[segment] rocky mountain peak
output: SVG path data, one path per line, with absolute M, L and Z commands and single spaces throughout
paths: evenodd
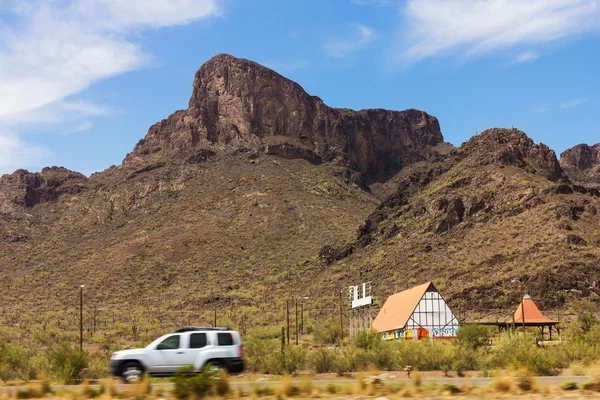
M 595 187 L 600 187 L 600 143 L 591 146 L 584 144 L 580 144 L 561 153 L 560 158 L 560 163 L 562 167 L 568 175 L 570 179 L 576 182 Z
M 32 173 L 26 170 L 20 169 L 11 174 L 7 174 L 0 177 L 0 211 L 8 211 L 15 205 L 30 207 L 40 203 L 56 200 L 60 196 L 64 194 L 75 194 L 80 192 L 86 188 L 88 178 L 82 174 L 67 169 L 63 167 L 54 167 L 45 167 L 41 172 Z
M 300 85 L 257 63 L 221 53 L 207 61 L 196 73 L 188 109 L 176 112 L 151 128 L 146 136 L 125 159 L 124 164 L 151 162 L 168 157 L 195 161 L 195 152 L 208 148 L 230 146 L 265 152 L 287 158 L 304 158 L 314 163 L 334 161 L 353 170 L 372 177 L 381 173 L 394 172 L 409 164 L 426 159 L 428 155 L 427 148 L 444 141 L 436 118 L 418 110 L 394 111 L 375 109 L 357 111 L 327 107 L 319 98 L 306 93 Z
M 557 159 L 554 151 L 544 144 L 536 144 L 523 132 L 514 128 L 493 128 L 484 131 L 473 137 L 462 145 L 459 150 L 460 158 L 468 158 L 480 165 L 496 164 L 501 165 L 512 165 L 543 176 L 552 181 L 564 180 L 566 177 Z

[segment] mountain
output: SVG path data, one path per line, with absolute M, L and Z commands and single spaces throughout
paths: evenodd
M 560 158 L 560 164 L 571 180 L 580 184 L 600 189 L 600 144 L 589 146 L 585 144 L 580 144 L 561 153 Z
M 325 246 L 320 253 L 322 263 L 329 268 L 316 282 L 324 281 L 335 287 L 329 276 L 334 276 L 345 282 L 373 281 L 381 298 L 419 283 L 432 280 L 456 307 L 476 312 L 481 316 L 512 308 L 518 301 L 518 285 L 510 281 L 517 279 L 524 282 L 528 292 L 545 308 L 554 308 L 597 291 L 595 281 L 600 270 L 599 191 L 571 183 L 561 168 L 553 151 L 544 145 L 537 145 L 522 132 L 515 129 L 489 129 L 470 139 L 441 163 L 421 162 L 400 172 L 398 190 L 379 205 L 363 223 L 353 241 Z
M 553 151 L 514 129 L 489 129 L 456 148 L 444 142 L 437 119 L 422 111 L 352 110 L 331 108 L 293 82 L 256 63 L 221 54 L 207 61 L 196 74 L 188 107 L 153 125 L 121 164 L 87 177 L 58 166 L 35 173 L 20 170 L 0 178 L 0 307 L 11 323 L 56 320 L 59 326 L 76 326 L 79 285 L 85 284 L 86 305 L 126 337 L 141 319 L 154 329 L 191 323 L 211 324 L 215 308 L 221 319 L 238 325 L 243 312 L 256 324 L 281 324 L 287 298 L 306 297 L 312 317 L 322 320 L 335 313 L 340 287 L 372 280 L 377 299 L 420 282 L 432 280 L 453 305 L 483 313 L 497 313 L 515 306 L 518 288 L 510 280 L 522 279 L 540 307 L 552 307 L 595 292 L 594 277 L 600 271 L 598 217 L 599 191 L 573 182 Z
M 80 284 L 86 284 L 86 299 L 119 320 L 131 318 L 132 310 L 158 310 L 168 318 L 181 318 L 187 311 L 197 317 L 232 302 L 253 311 L 258 303 L 279 306 L 284 296 L 308 286 L 310 265 L 319 265 L 318 254 L 324 243 L 351 240 L 356 228 L 380 202 L 371 192 L 383 197 L 391 190 L 384 182 L 411 163 L 442 158 L 451 146 L 443 142 L 437 119 L 421 111 L 353 110 L 330 108 L 318 98 L 307 94 L 299 85 L 258 64 L 226 55 L 218 55 L 206 62 L 196 74 L 188 109 L 177 111 L 151 128 L 121 164 L 89 177 L 56 166 L 34 173 L 21 170 L 0 179 L 0 306 L 32 320 L 57 310 L 67 318 L 76 318 L 75 299 Z M 264 321 L 278 321 L 279 317 L 263 315 Z

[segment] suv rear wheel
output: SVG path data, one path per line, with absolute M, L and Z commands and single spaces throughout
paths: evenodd
M 121 369 L 121 379 L 126 383 L 133 383 L 141 381 L 144 373 L 143 368 L 139 362 L 133 361 L 129 361 L 124 364 Z

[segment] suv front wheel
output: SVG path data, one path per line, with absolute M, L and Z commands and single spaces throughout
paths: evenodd
M 135 361 L 131 361 L 124 364 L 121 369 L 121 379 L 126 383 L 133 383 L 141 381 L 144 373 L 143 368 L 140 363 Z

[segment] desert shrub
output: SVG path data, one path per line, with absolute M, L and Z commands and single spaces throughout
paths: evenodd
M 316 343 L 323 345 L 335 345 L 340 343 L 341 339 L 341 332 L 339 322 L 335 320 L 331 320 L 326 323 L 322 329 L 313 329 L 313 336 Z
M 245 356 L 247 363 L 247 367 L 249 371 L 272 374 L 280 374 L 283 370 L 283 361 L 279 342 L 274 340 L 261 339 L 257 337 L 251 336 L 246 339 L 244 344 Z
M 252 393 L 257 397 L 271 396 L 274 395 L 275 391 L 274 390 L 271 386 L 261 385 L 260 385 L 255 384 L 251 386 L 252 388 Z
M 458 346 L 465 347 L 473 349 L 477 349 L 481 348 L 488 347 L 491 335 L 490 330 L 486 326 L 474 324 L 467 324 L 461 326 L 457 333 L 457 336 L 455 342 Z
M 501 369 L 509 367 L 520 368 L 524 368 L 536 375 L 557 375 L 560 369 L 568 366 L 568 363 L 555 347 L 543 348 L 537 347 L 534 342 L 530 338 L 516 337 L 507 340 L 501 341 L 487 362 L 486 369 Z
M 568 381 L 566 381 L 561 385 L 562 389 L 567 391 L 576 390 L 578 389 L 578 385 L 576 381 L 570 380 Z
M 225 396 L 230 393 L 231 389 L 229 383 L 229 379 L 228 374 L 226 370 L 222 369 L 220 372 L 219 377 L 217 381 L 215 386 L 216 392 L 219 396 Z
M 294 385 L 292 380 L 290 376 L 286 374 L 283 378 L 281 389 L 281 394 L 287 397 L 289 397 L 297 395 L 301 392 L 298 386 Z
M 582 389 L 587 390 L 593 390 L 599 385 L 593 380 L 589 380 L 591 381 L 587 381 L 582 384 Z
M 341 391 L 341 386 L 335 384 L 329 383 L 331 384 L 327 384 L 325 389 L 327 393 L 331 394 L 335 394 Z
M 97 380 L 103 378 L 107 375 L 107 365 L 109 365 L 109 356 L 104 354 L 95 353 L 89 356 L 88 366 L 85 374 L 88 379 Z
M 216 376 L 217 372 L 210 370 L 210 367 L 206 366 L 199 374 L 195 374 L 192 366 L 187 366 L 179 369 L 172 379 L 174 386 L 173 393 L 176 398 L 181 399 L 187 399 L 191 397 L 198 398 L 202 398 L 210 394 L 212 388 L 216 381 Z
M 306 351 L 304 348 L 297 346 L 286 346 L 283 357 L 283 370 L 289 374 L 292 374 L 296 372 L 304 366 L 306 358 Z
M 513 390 L 514 384 L 513 386 L 513 381 L 509 378 L 505 376 L 501 375 L 498 375 L 493 378 L 492 385 L 493 389 L 499 392 L 505 393 L 510 392 Z
M 463 377 L 467 371 L 473 371 L 479 369 L 479 362 L 481 355 L 479 351 L 471 347 L 459 347 L 455 349 L 453 356 L 451 356 L 452 360 L 452 369 L 456 372 L 458 376 Z
M 47 350 L 46 355 L 48 359 L 52 373 L 56 378 L 65 383 L 68 383 L 77 380 L 82 379 L 84 371 L 87 367 L 87 354 L 81 351 L 67 342 L 61 342 L 51 345 Z
M 337 374 L 341 376 L 342 375 L 349 372 L 355 372 L 368 369 L 369 364 L 369 356 L 367 352 L 352 345 L 346 346 L 336 349 L 335 354 L 335 364 L 334 369 Z
M 532 373 L 525 369 L 518 369 L 513 371 L 512 375 L 517 387 L 522 391 L 530 391 L 534 389 L 536 384 L 535 378 Z
M 12 343 L 2 343 L 0 346 L 0 380 L 5 381 L 16 379 L 22 379 L 28 381 L 30 378 L 29 355 L 26 348 Z
M 336 359 L 336 355 L 335 350 L 323 347 L 322 347 L 315 350 L 311 355 L 309 361 L 312 368 L 318 373 L 324 373 L 333 372 Z
M 387 371 L 395 369 L 397 364 L 397 359 L 393 350 L 394 349 L 390 342 L 384 342 L 368 351 L 368 358 L 372 366 L 376 367 L 378 369 Z
M 443 390 L 448 392 L 452 394 L 457 394 L 461 392 L 460 388 L 456 385 L 449 383 L 447 383 L 443 385 Z
M 372 330 L 366 331 L 361 331 L 356 334 L 353 341 L 355 346 L 360 349 L 369 350 L 373 349 L 381 345 L 383 342 L 381 335 L 377 332 Z

